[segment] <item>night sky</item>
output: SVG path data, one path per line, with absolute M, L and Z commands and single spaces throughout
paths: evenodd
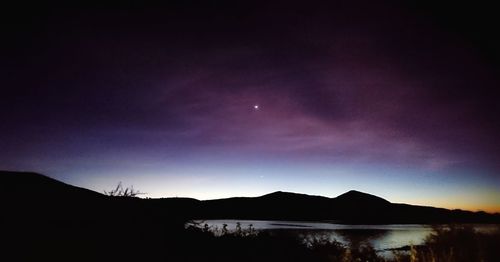
M 39 172 L 71 184 L 100 191 L 111 189 L 120 181 L 154 197 L 190 197 L 206 199 L 236 196 L 256 196 L 280 190 L 334 197 L 351 189 L 367 192 L 396 202 L 475 210 L 500 211 L 500 108 L 496 90 L 500 85 L 500 57 L 496 14 L 490 6 L 458 6 L 455 2 L 433 6 L 430 1 L 412 1 L 402 4 L 397 1 L 351 1 L 302 5 L 285 2 L 261 2 L 215 1 L 210 4 L 190 1 L 180 1 L 159 5 L 141 6 L 134 4 L 99 6 L 17 6 L 3 11 L 0 63 L 0 169 Z

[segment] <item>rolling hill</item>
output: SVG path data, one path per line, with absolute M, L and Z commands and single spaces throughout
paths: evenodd
M 172 198 L 150 199 L 110 197 L 93 191 L 69 185 L 39 174 L 32 173 L 0 171 L 0 181 L 4 189 L 0 191 L 0 198 L 3 206 L 9 216 L 27 218 L 67 220 L 76 218 L 99 219 L 109 217 L 120 216 L 148 218 L 159 221 L 172 218 L 181 219 L 246 219 L 332 221 L 340 223 L 362 223 L 367 224 L 394 223 L 500 223 L 500 215 L 477 212 L 393 203 L 376 196 L 353 190 L 334 198 L 293 193 L 280 191 L 257 197 L 242 197 L 201 201 L 188 198 Z

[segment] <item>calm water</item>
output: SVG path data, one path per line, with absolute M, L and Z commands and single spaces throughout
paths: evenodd
M 371 244 L 378 252 L 387 253 L 383 251 L 408 245 L 418 245 L 423 244 L 425 238 L 432 233 L 432 226 L 428 225 L 414 224 L 365 225 L 350 225 L 329 223 L 313 222 L 281 221 L 245 220 L 206 220 L 199 221 L 201 228 L 206 224 L 215 232 L 220 231 L 225 223 L 228 231 L 234 231 L 238 221 L 243 229 L 247 229 L 251 225 L 256 230 L 283 230 L 295 233 L 306 240 L 316 237 L 326 238 L 330 240 L 335 240 L 345 245 Z M 479 231 L 486 232 L 495 229 L 497 225 L 475 225 L 474 228 Z

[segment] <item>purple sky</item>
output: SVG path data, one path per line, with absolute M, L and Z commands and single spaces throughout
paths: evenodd
M 488 9 L 400 4 L 395 1 L 382 4 L 350 3 L 302 6 L 289 4 L 235 4 L 228 1 L 217 4 L 177 4 L 149 7 L 126 6 L 109 8 L 83 7 L 55 7 L 18 9 L 7 19 L 6 40 L 3 44 L 0 108 L 0 169 L 38 171 L 66 182 L 100 191 L 111 188 L 120 181 L 148 193 L 152 197 L 187 196 L 203 199 L 234 196 L 253 196 L 280 190 L 335 196 L 351 189 L 361 190 L 384 197 L 391 201 L 477 210 L 500 211 L 500 130 L 498 97 L 495 92 L 499 85 L 499 57 L 489 30 L 495 28 Z M 471 21 L 464 14 L 482 13 L 482 19 Z

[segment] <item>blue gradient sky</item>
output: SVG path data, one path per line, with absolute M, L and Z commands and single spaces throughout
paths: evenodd
M 475 210 L 500 211 L 500 177 L 499 108 L 495 91 L 499 85 L 498 58 L 487 36 L 471 35 L 453 15 L 432 13 L 424 7 L 388 3 L 364 3 L 364 10 L 347 3 L 304 6 L 272 4 L 242 4 L 230 3 L 189 5 L 175 2 L 160 7 L 130 8 L 101 8 L 47 7 L 11 23 L 3 67 L 0 119 L 5 128 L 0 129 L 0 169 L 37 171 L 69 183 L 99 191 L 111 189 L 120 181 L 146 193 L 148 197 L 190 197 L 206 199 L 236 196 L 257 196 L 279 190 L 334 197 L 352 189 L 368 192 L 396 202 Z M 476 25 L 488 29 L 485 21 L 475 21 Z

